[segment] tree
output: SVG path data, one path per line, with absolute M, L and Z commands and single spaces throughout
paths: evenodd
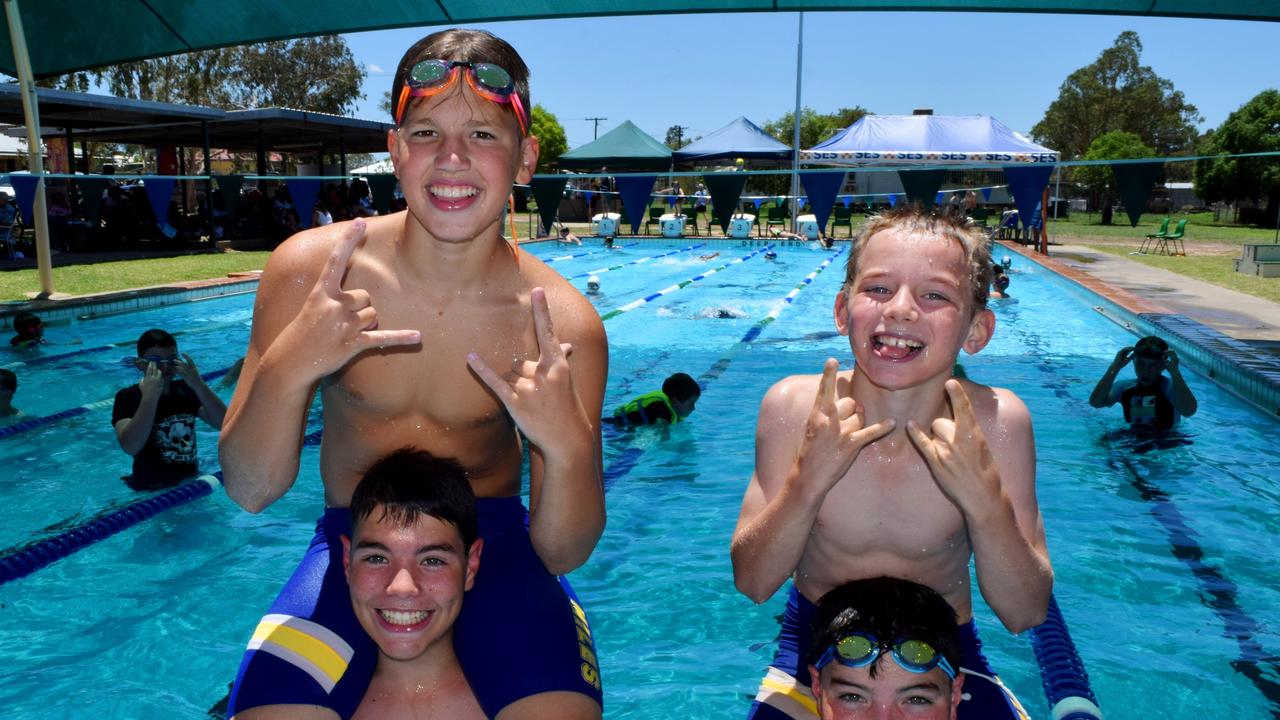
M 1099 136 L 1090 146 L 1083 156 L 1087 160 L 1104 160 L 1155 157 L 1155 150 L 1144 144 L 1141 138 L 1135 134 L 1124 131 L 1112 131 Z M 1096 201 L 1099 197 L 1103 197 L 1102 208 L 1102 224 L 1111 224 L 1111 211 L 1116 186 L 1114 174 L 1110 165 L 1101 164 L 1077 167 L 1077 177 L 1089 186 L 1092 198 Z
M 535 104 L 532 109 L 530 125 L 530 134 L 538 137 L 540 148 L 540 155 L 537 170 L 542 173 L 552 164 L 556 162 L 561 155 L 568 150 L 566 134 L 564 129 L 554 114 L 548 111 L 539 104 Z
M 665 140 L 665 144 L 673 150 L 678 150 L 691 142 L 684 139 L 684 134 L 685 126 L 673 125 L 667 129 Z
M 1208 202 L 1242 200 L 1266 201 L 1264 222 L 1269 226 L 1275 225 L 1280 204 L 1280 160 L 1273 156 L 1250 158 L 1219 158 L 1200 160 L 1195 163 L 1194 180 L 1198 195 Z M 1280 151 L 1280 91 L 1269 89 L 1260 93 L 1228 117 L 1219 128 L 1207 134 L 1200 148 L 1200 154 L 1209 155 Z
M 1031 132 L 1036 140 L 1060 152 L 1064 158 L 1079 157 L 1086 152 L 1095 139 L 1109 131 L 1122 130 L 1136 135 L 1163 157 L 1192 148 L 1197 136 L 1195 125 L 1201 118 L 1195 106 L 1187 102 L 1181 92 L 1175 90 L 1171 82 L 1156 75 L 1152 68 L 1140 64 L 1141 42 L 1135 31 L 1125 31 L 1118 36 L 1113 46 L 1103 51 L 1095 62 L 1071 73 L 1060 87 L 1060 93 Z
M 806 106 L 801 111 L 801 123 L 800 144 L 802 149 L 811 147 L 833 136 L 868 114 L 867 110 L 859 106 L 852 108 L 842 108 L 833 113 L 821 114 Z M 766 122 L 762 128 L 767 133 L 790 147 L 794 140 L 794 113 L 788 112 L 777 120 Z

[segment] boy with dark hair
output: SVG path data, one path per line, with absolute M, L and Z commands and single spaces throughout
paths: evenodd
M 810 644 L 806 653 L 809 681 L 821 720 L 852 720 L 856 718 L 909 717 L 918 720 L 955 720 L 965 684 L 974 680 L 960 673 L 962 652 L 956 630 L 956 613 L 941 596 L 929 588 L 907 580 L 881 577 L 848 582 L 826 593 L 813 610 Z
M 336 637 L 331 602 L 317 603 L 316 596 L 343 589 L 341 547 L 330 514 L 344 512 L 365 467 L 399 447 L 411 445 L 462 463 L 478 499 L 486 562 L 457 624 L 454 649 L 485 714 L 505 718 L 596 718 L 602 713 L 599 672 L 584 612 L 558 577 L 585 563 L 603 530 L 605 515 L 601 476 L 599 416 L 608 366 L 604 327 L 592 304 L 557 272 L 502 238 L 501 219 L 514 183 L 528 183 L 538 160 L 538 140 L 529 134 L 528 68 L 513 47 L 488 32 L 452 29 L 431 34 L 406 51 L 394 76 L 388 148 L 409 210 L 298 232 L 271 255 L 259 287 L 250 346 L 219 446 L 227 492 L 240 506 L 257 513 L 285 493 L 296 479 L 308 408 L 317 386 L 322 396 L 325 432 L 319 460 L 327 511 L 310 552 L 270 611 L 306 631 L 317 649 L 346 643 L 357 648 L 337 687 L 316 681 L 305 658 L 285 658 L 249 649 L 231 697 L 231 711 L 244 719 L 268 706 L 318 705 L 350 717 L 371 677 L 375 658 L 366 639 Z M 494 664 L 494 647 L 520 647 L 521 671 L 513 674 Z M 529 441 L 529 511 L 521 503 L 523 437 Z M 254 637 L 291 642 L 265 621 Z
M 1136 427 L 1162 431 L 1171 429 L 1177 425 L 1182 417 L 1191 417 L 1198 409 L 1197 401 L 1180 372 L 1178 354 L 1162 339 L 1155 336 L 1145 336 L 1134 345 L 1122 348 L 1095 387 L 1090 397 L 1090 405 L 1096 408 L 1106 408 L 1119 403 L 1123 409 L 1125 420 Z M 1117 373 L 1132 359 L 1136 378 L 1116 382 Z
M 464 470 L 456 463 L 413 448 L 403 448 L 376 462 L 353 492 L 350 510 L 350 533 L 342 536 L 344 568 L 349 587 L 349 600 L 359 625 L 378 648 L 376 668 L 355 717 L 365 720 L 434 717 L 461 720 L 484 717 L 453 650 L 453 627 L 464 602 L 464 593 L 472 588 L 478 571 L 483 541 L 479 538 L 474 495 Z M 336 718 L 334 710 L 314 707 L 292 717 Z
M 605 419 L 613 424 L 634 426 L 658 424 L 674 424 L 680 422 L 693 412 L 702 390 L 692 377 L 684 373 L 675 373 L 665 380 L 661 390 L 647 393 L 615 408 L 613 417 Z
M 753 718 L 810 717 L 790 714 L 810 701 L 803 659 L 808 629 L 799 619 L 829 590 L 853 579 L 882 576 L 910 578 L 938 591 L 954 609 L 974 654 L 965 656 L 965 666 L 991 675 L 980 652 L 972 613 L 969 562 L 973 557 L 982 595 L 1009 631 L 1018 632 L 1044 622 L 1053 581 L 1035 491 L 1035 453 L 1029 412 L 1013 392 L 952 377 L 958 352 L 978 353 L 993 335 L 996 317 L 986 306 L 991 274 L 987 242 L 960 219 L 926 214 L 914 206 L 871 218 L 853 240 L 844 284 L 834 300 L 835 325 L 848 339 L 855 361 L 853 370 L 838 372 L 838 361 L 829 357 L 821 375 L 787 377 L 772 387 L 761 403 L 757 430 L 755 471 L 746 491 L 731 550 L 736 586 L 758 603 L 767 600 L 790 576 L 793 580 L 777 653 L 752 709 Z M 1018 715 L 1003 695 L 976 688 L 961 710 L 962 717 L 990 720 Z
M 43 322 L 37 315 L 27 312 L 23 312 L 14 316 L 12 326 L 15 334 L 10 340 L 10 346 L 17 348 L 25 348 L 34 347 L 46 343 L 43 334 L 44 327 Z
M 116 393 L 112 414 L 112 422 L 120 447 L 133 458 L 132 474 L 123 478 L 127 485 L 134 490 L 151 490 L 174 486 L 198 473 L 195 418 L 199 418 L 215 429 L 221 428 L 226 409 L 224 403 L 205 383 L 190 356 L 178 353 L 177 342 L 171 334 L 161 329 L 151 329 L 142 334 L 137 343 L 137 356 L 133 363 L 144 376 L 139 383 L 122 389 Z
M 17 376 L 12 370 L 0 368 L 0 426 L 11 424 L 18 421 L 23 415 L 21 411 L 12 405 L 12 400 L 18 385 Z

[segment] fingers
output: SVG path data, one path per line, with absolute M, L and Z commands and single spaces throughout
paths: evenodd
M 814 408 L 819 409 L 835 406 L 836 402 L 836 377 L 838 369 L 838 361 L 834 358 L 828 358 L 825 362 L 822 375 L 820 379 L 815 399 Z
M 891 417 L 880 422 L 852 433 L 849 435 L 850 441 L 857 446 L 861 447 L 871 443 L 890 433 L 896 425 L 896 421 Z
M 373 330 L 367 330 L 360 333 L 361 343 L 368 347 L 384 347 L 413 345 L 421 342 L 421 333 L 416 330 L 387 330 L 383 331 Z
M 346 224 L 339 236 L 322 272 L 316 284 L 332 297 L 337 297 L 341 290 L 341 281 L 349 266 L 350 260 L 356 248 L 364 237 L 365 233 L 365 224 L 363 220 L 357 219 Z
M 908 420 L 907 425 L 907 433 L 913 444 L 921 453 L 924 457 L 926 461 L 931 467 L 936 463 L 937 457 L 937 450 L 931 437 L 913 420 Z
M 954 379 L 949 379 L 944 385 L 951 403 L 954 418 L 957 425 L 962 425 L 967 428 L 973 428 L 977 422 L 971 403 L 960 382 Z
M 372 300 L 368 291 L 361 289 L 353 289 L 340 294 L 342 304 L 345 308 L 354 312 L 362 310 L 372 305 Z
M 468 365 L 477 375 L 495 394 L 505 407 L 514 398 L 514 392 L 504 378 L 495 371 L 475 352 L 470 352 L 467 357 Z
M 562 356 L 561 345 L 555 334 L 544 289 L 536 286 L 531 292 L 530 297 L 540 358 L 553 361 Z

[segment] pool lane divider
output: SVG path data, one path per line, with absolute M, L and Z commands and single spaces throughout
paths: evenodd
M 568 255 L 558 256 L 542 259 L 543 263 L 550 263 L 568 260 L 582 257 L 589 256 L 611 251 L 611 248 L 602 248 L 602 249 L 587 251 Z M 638 241 L 621 245 L 615 245 L 614 248 L 619 248 L 631 247 L 639 244 Z
M 67 419 L 80 416 L 101 408 L 113 406 L 114 401 L 114 397 L 92 402 L 76 407 L 57 412 L 49 415 L 32 418 L 15 424 L 0 428 L 0 440 L 32 430 L 60 422 Z M 202 374 L 201 378 L 207 382 L 218 378 L 230 371 L 233 366 Z
M 0 553 L 0 585 L 29 575 L 77 551 L 114 535 L 162 512 L 211 494 L 214 489 L 221 486 L 221 471 L 212 475 L 204 475 L 184 484 L 151 497 L 134 501 L 124 506 L 104 512 L 62 533 Z
M 722 265 L 690 278 L 662 289 L 651 294 L 620 307 L 601 316 L 601 321 L 606 321 L 625 313 L 638 308 L 661 297 L 669 295 L 680 290 L 689 285 L 707 278 L 731 266 L 742 263 L 759 254 L 773 248 L 773 244 L 759 248 L 742 257 L 733 260 Z
M 582 277 L 586 277 L 598 273 L 605 273 L 625 267 L 638 264 L 652 260 L 690 251 L 704 247 L 707 243 L 699 243 L 687 247 L 674 250 L 656 255 L 649 256 L 612 266 L 590 270 L 566 277 L 566 279 L 574 279 Z

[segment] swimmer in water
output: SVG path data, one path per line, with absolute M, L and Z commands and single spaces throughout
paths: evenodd
M 777 253 L 771 250 L 764 253 L 764 259 L 769 261 L 773 261 L 777 259 Z
M 708 261 L 716 258 L 721 254 L 718 252 L 713 252 L 715 253 L 705 254 L 700 256 L 699 259 L 703 261 Z
M 665 380 L 661 390 L 644 394 L 616 408 L 612 417 L 604 418 L 604 421 L 619 425 L 633 425 L 674 424 L 680 422 L 692 413 L 701 394 L 701 387 L 692 377 L 684 373 L 675 373 Z
M 591 296 L 600 294 L 600 281 L 599 277 L 595 275 L 591 275 L 587 280 L 586 286 L 587 288 L 587 295 Z

